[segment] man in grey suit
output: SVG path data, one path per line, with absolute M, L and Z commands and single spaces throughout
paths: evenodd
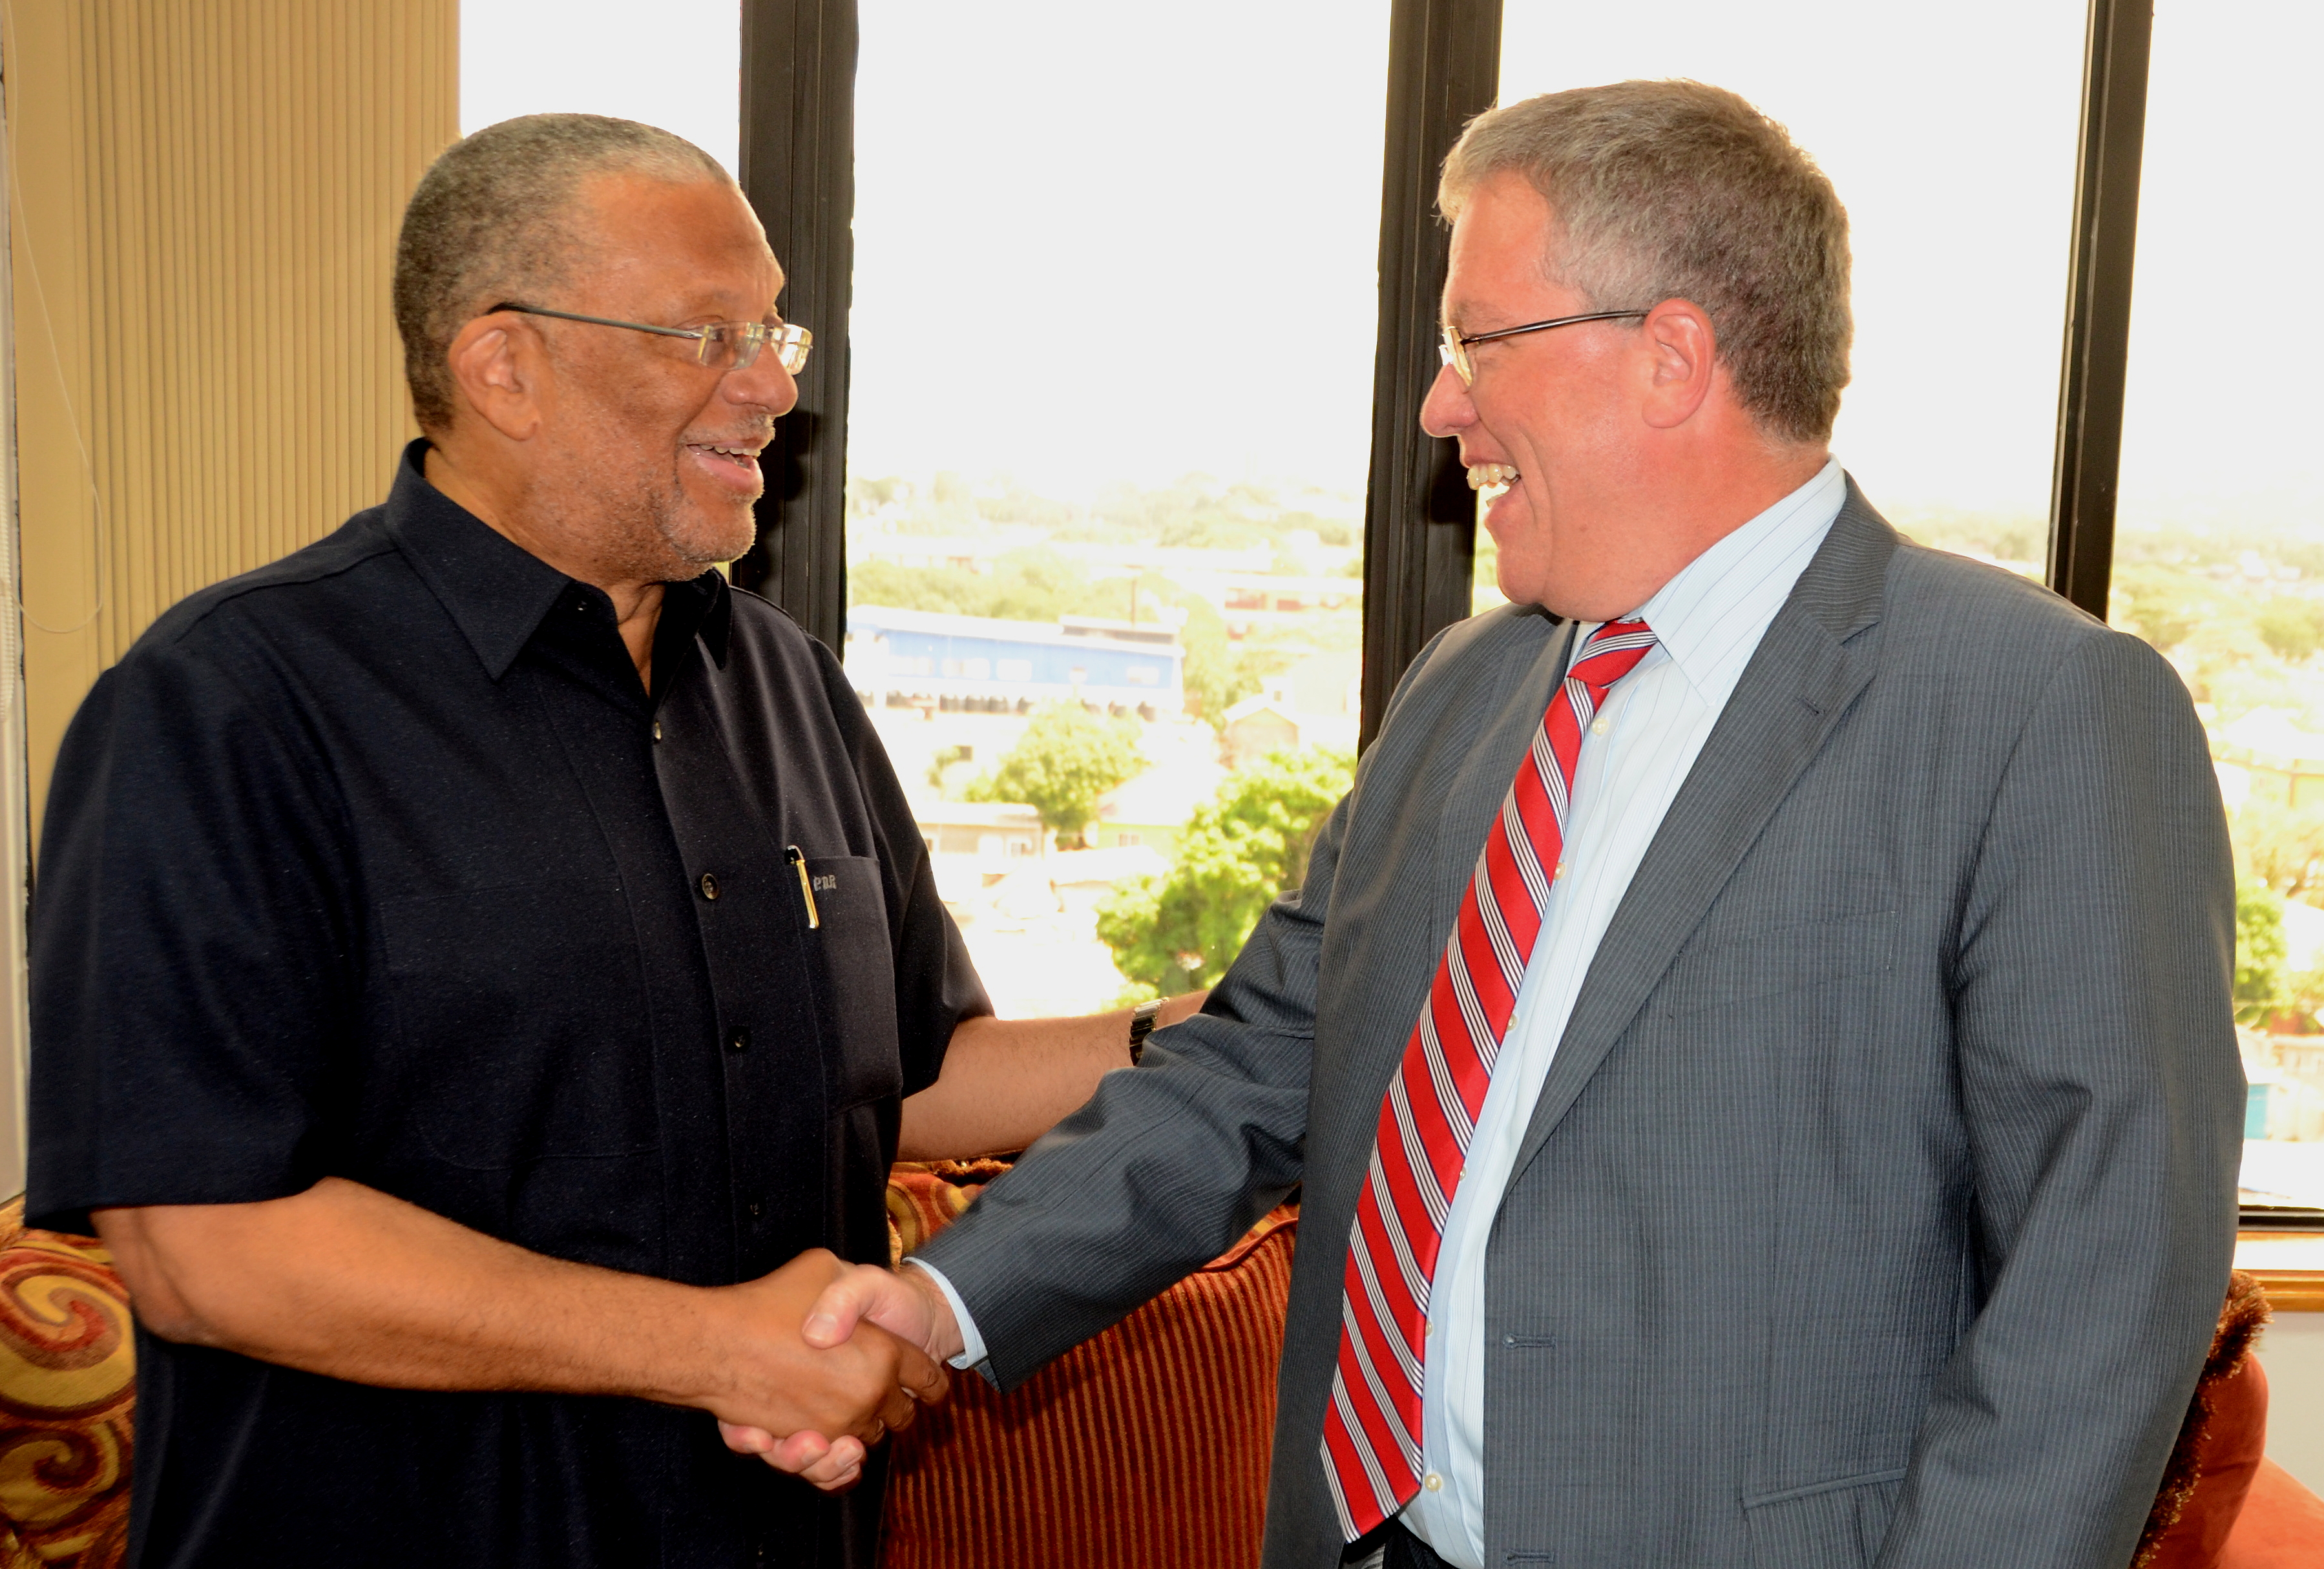
M 1312 857 L 1306 885 L 1272 908 L 1200 1016 L 1168 1030 L 898 1275 L 867 1268 L 827 1290 L 807 1328 L 827 1341 L 865 1316 L 1009 1387 L 1207 1260 L 1296 1186 L 1305 1189 L 1279 1388 L 1265 1560 L 1274 1569 L 1387 1564 L 2119 1569 L 2130 1555 L 2208 1344 L 2231 1257 L 2241 1082 L 2230 1023 L 2233 875 L 2206 742 L 2180 680 L 2154 653 L 2015 577 L 1901 541 L 1826 454 L 1849 343 L 1846 217 L 1828 182 L 1784 133 L 1732 95 L 1691 83 L 1630 83 L 1530 100 L 1480 117 L 1447 161 L 1441 204 L 1453 222 L 1443 372 L 1422 421 L 1462 444 L 1512 605 L 1447 629 L 1417 658 Z M 821 1481 L 846 1475 L 856 1441 L 736 1436 Z

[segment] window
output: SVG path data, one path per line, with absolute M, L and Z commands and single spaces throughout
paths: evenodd
M 659 0 L 648 6 L 629 0 L 461 0 L 460 123 L 463 134 L 512 116 L 544 112 L 588 112 L 641 121 L 683 135 L 733 170 L 737 168 L 742 0 Z
M 2288 196 L 2310 185 L 2324 138 L 2308 105 L 2308 63 L 2324 45 L 2324 11 L 2296 0 L 2156 0 L 2109 619 L 2160 647 L 2188 682 L 2209 735 L 2235 844 L 2239 883 L 2237 1004 L 2250 1097 L 2243 1182 L 2246 1206 L 2324 1207 L 2324 473 L 2315 456 L 2324 395 L 2265 323 L 2278 279 L 2296 276 L 2324 245 L 2316 204 Z
M 1012 748 L 1130 747 L 1087 827 L 1056 820 L 1044 866 L 1063 909 L 1035 916 L 1013 878 L 950 902 L 1002 1014 L 1077 1013 L 1110 1005 L 1136 982 L 1184 990 L 1190 977 L 1175 961 L 1141 970 L 1097 937 L 1099 915 L 1143 874 L 1167 875 L 1155 832 L 1106 834 L 1106 819 L 1183 825 L 1230 781 L 1227 717 L 1268 676 L 1313 660 L 1360 657 L 1361 536 L 1368 467 L 1388 0 L 1194 0 L 1167 8 L 1093 6 L 1058 0 L 862 0 L 855 106 L 854 276 L 846 448 L 849 626 L 914 613 L 933 633 L 1008 641 L 1032 651 L 993 666 L 1019 692 L 997 709 L 968 695 L 925 720 L 873 695 L 870 712 L 924 815 L 985 788 L 975 770 L 930 774 L 936 748 L 974 743 L 998 781 L 1010 779 Z M 1264 409 L 1246 402 L 1253 312 L 1281 317 L 1288 335 L 1264 357 Z M 1224 614 L 1273 606 L 1238 638 Z M 1142 849 L 1153 865 L 1125 868 L 1121 849 Z M 1329 605 L 1305 580 L 1332 578 Z M 1078 704 L 1086 723 L 1053 717 Z
M 2086 5 L 2080 0 L 1962 0 L 1934 27 L 1924 11 L 1846 0 L 1775 0 L 1743 7 L 1720 0 L 1669 0 L 1646 26 L 1636 11 L 1551 0 L 1506 0 L 1501 99 L 1631 78 L 1689 78 L 1736 90 L 1785 126 L 1830 176 L 1850 216 L 1856 330 L 1852 370 L 1832 448 L 1885 517 L 1919 541 L 2043 575 L 2058 397 L 2059 344 L 2066 299 Z

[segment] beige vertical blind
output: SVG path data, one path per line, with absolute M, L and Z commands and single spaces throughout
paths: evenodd
M 392 243 L 404 199 L 429 161 L 457 135 L 457 0 L 4 0 L 0 64 L 6 98 L 28 744 L 35 826 L 57 744 L 88 685 L 168 607 L 192 591 L 296 550 L 384 495 L 397 448 L 412 432 L 388 300 Z

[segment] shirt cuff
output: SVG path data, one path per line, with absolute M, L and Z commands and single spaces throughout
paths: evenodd
M 934 1282 L 953 1312 L 964 1342 L 964 1351 L 949 1359 L 949 1366 L 961 1370 L 973 1369 L 986 1360 L 987 1353 L 983 1340 L 972 1316 L 951 1282 L 939 1270 L 916 1258 L 906 1258 L 902 1263 L 919 1270 Z

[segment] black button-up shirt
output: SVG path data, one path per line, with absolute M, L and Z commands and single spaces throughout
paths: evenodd
M 771 606 L 711 574 L 667 588 L 647 692 L 618 634 L 610 599 L 530 556 L 428 485 L 413 444 L 387 500 L 308 549 L 180 602 L 99 681 L 69 728 L 49 794 L 33 929 L 32 1222 L 83 1231 L 95 1207 L 265 1201 L 339 1175 L 547 1255 L 706 1285 L 754 1279 L 810 1245 L 885 1262 L 884 1184 L 903 1096 L 934 1081 L 954 1023 L 988 1009 L 890 766 L 836 661 Z M 878 1487 L 837 1502 L 721 1447 L 708 1415 L 635 1401 L 533 1394 L 443 1394 L 366 1388 L 141 1335 L 134 1536 L 141 1564 L 715 1564 L 868 1561 Z

